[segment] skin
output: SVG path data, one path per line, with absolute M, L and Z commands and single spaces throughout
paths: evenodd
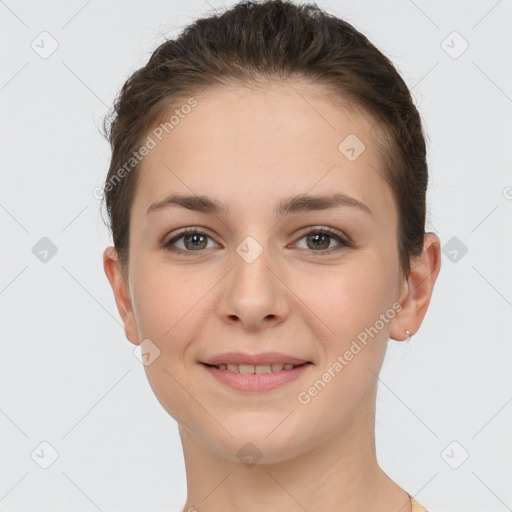
M 104 269 L 111 285 L 128 340 L 135 345 L 148 338 L 161 351 L 158 357 L 144 368 L 153 391 L 166 411 L 178 422 L 187 471 L 188 493 L 185 511 L 192 507 L 201 512 L 301 510 L 351 512 L 362 509 L 383 512 L 411 511 L 407 493 L 383 472 L 376 461 L 374 426 L 377 380 L 389 338 L 405 340 L 406 330 L 415 335 L 426 313 L 440 266 L 440 244 L 437 235 L 426 234 L 423 255 L 411 259 L 411 272 L 406 278 L 400 270 L 397 243 L 397 210 L 389 187 L 383 179 L 373 119 L 359 109 L 334 104 L 318 85 L 279 83 L 255 90 L 242 87 L 215 87 L 196 97 L 198 104 L 143 160 L 130 218 L 129 262 L 126 275 L 121 271 L 115 249 L 109 246 L 103 254 Z M 198 361 L 226 351 L 258 352 L 279 351 L 314 362 L 299 379 L 266 393 L 243 393 L 219 384 Z M 374 324 L 394 304 L 402 305 L 399 311 L 308 404 L 299 403 L 297 394 L 311 387 L 364 330 Z M 297 194 L 329 194 L 335 192 L 346 194 L 369 206 L 370 214 L 352 206 L 277 215 L 272 210 L 281 199 Z M 209 196 L 230 204 L 227 214 L 206 214 L 174 205 L 146 214 L 148 207 L 172 193 Z M 197 249 L 182 238 L 173 245 L 189 253 L 180 255 L 162 246 L 185 227 L 194 227 L 208 236 Z M 328 237 L 320 248 L 303 231 L 307 226 L 330 227 L 351 240 L 350 247 Z M 352 162 L 337 147 L 349 134 L 356 134 L 367 148 Z M 235 251 L 249 234 L 261 245 L 262 253 L 250 264 Z M 263 456 L 250 468 L 236 455 L 250 441 Z

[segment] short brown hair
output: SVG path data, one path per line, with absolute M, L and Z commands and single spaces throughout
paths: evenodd
M 368 111 L 377 122 L 385 178 L 391 188 L 398 210 L 397 240 L 400 265 L 406 276 L 410 271 L 409 257 L 422 254 L 424 236 L 428 177 L 425 142 L 419 113 L 413 103 L 409 89 L 391 62 L 362 34 L 349 23 L 322 10 L 314 4 L 297 5 L 285 0 L 267 0 L 262 2 L 242 1 L 221 14 L 199 19 L 185 28 L 176 39 L 167 40 L 156 49 L 145 66 L 134 72 L 125 83 L 115 101 L 113 110 L 104 120 L 104 133 L 111 146 L 112 157 L 104 189 L 104 193 L 113 241 L 123 268 L 127 269 L 129 238 L 130 213 L 136 188 L 138 164 L 115 183 L 115 175 L 140 147 L 150 128 L 156 124 L 171 107 L 214 84 L 233 84 L 248 85 L 301 77 L 315 84 L 327 86 L 335 98 L 352 102 Z

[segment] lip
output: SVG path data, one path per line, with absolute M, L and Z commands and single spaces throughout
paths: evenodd
M 206 364 L 212 365 L 227 364 L 237 364 L 260 365 L 269 365 L 276 363 L 300 365 L 304 363 L 311 362 L 305 359 L 301 359 L 287 354 L 275 352 L 269 352 L 253 354 L 249 354 L 240 352 L 225 352 L 199 362 Z
M 287 383 L 294 381 L 304 374 L 313 363 L 309 362 L 304 362 L 306 363 L 289 370 L 283 370 L 275 372 L 258 374 L 245 374 L 232 372 L 228 370 L 221 370 L 212 366 L 208 366 L 204 363 L 200 363 L 202 367 L 219 382 L 235 390 L 245 392 L 268 392 Z M 245 364 L 243 363 L 231 363 L 234 364 Z M 294 364 L 302 364 L 300 363 L 291 363 Z

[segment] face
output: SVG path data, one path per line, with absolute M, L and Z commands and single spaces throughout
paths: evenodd
M 163 407 L 196 442 L 213 453 L 235 460 L 241 447 L 250 441 L 262 452 L 262 462 L 283 460 L 316 447 L 326 439 L 340 437 L 355 440 L 362 427 L 371 428 L 376 383 L 391 328 L 401 329 L 399 312 L 406 293 L 400 271 L 397 243 L 397 212 L 390 188 L 384 180 L 372 118 L 360 110 L 335 105 L 319 86 L 296 86 L 276 85 L 257 91 L 241 88 L 211 88 L 197 98 L 198 104 L 143 160 L 131 213 L 128 276 L 124 283 L 129 297 L 122 313 L 128 339 L 136 344 L 144 342 L 156 358 L 144 367 L 152 388 Z M 297 370 L 280 370 L 280 379 L 266 379 L 274 388 L 263 388 L 266 376 L 234 375 L 224 381 L 219 375 L 230 370 L 208 369 L 203 362 L 231 351 L 253 356 L 271 351 L 309 362 Z M 171 196 L 206 196 L 212 201 L 166 201 Z M 115 296 L 121 311 L 119 292 Z

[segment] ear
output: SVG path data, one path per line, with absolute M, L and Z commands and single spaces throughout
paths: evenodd
M 406 330 L 412 335 L 418 332 L 427 311 L 433 291 L 435 282 L 439 273 L 441 264 L 441 250 L 439 237 L 431 232 L 424 235 L 424 247 L 421 255 L 411 258 L 411 269 L 409 275 L 404 280 L 401 290 L 399 301 L 402 307 L 391 322 L 390 331 L 390 338 L 401 341 L 407 338 Z
M 135 345 L 139 345 L 140 343 L 136 321 L 129 293 L 127 282 L 127 278 L 122 271 L 117 252 L 115 247 L 111 246 L 106 248 L 103 254 L 103 265 L 105 273 L 109 281 L 114 293 L 116 305 L 124 325 L 125 334 L 128 340 Z

